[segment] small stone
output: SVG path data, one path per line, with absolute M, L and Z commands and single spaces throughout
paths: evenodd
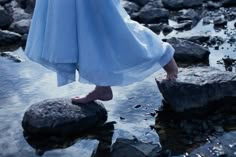
M 120 117 L 120 120 L 125 120 L 125 118 L 124 117 Z
M 134 106 L 135 109 L 137 109 L 141 107 L 140 103 L 139 105 Z
M 224 26 L 228 23 L 227 22 L 224 17 L 220 17 L 222 16 L 215 18 L 214 21 L 214 25 L 217 26 Z

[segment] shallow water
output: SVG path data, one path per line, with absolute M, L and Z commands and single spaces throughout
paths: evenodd
M 94 88 L 94 86 L 82 84 L 76 82 L 63 87 L 58 88 L 56 85 L 56 77 L 55 73 L 50 71 L 39 65 L 28 60 L 24 55 L 22 49 L 18 49 L 15 53 L 26 60 L 21 63 L 15 63 L 5 58 L 0 58 L 0 70 L 1 74 L 0 81 L 0 135 L 0 157 L 32 157 L 36 156 L 35 151 L 25 140 L 23 136 L 23 131 L 21 126 L 21 122 L 24 112 L 31 104 L 50 98 L 65 97 L 69 97 L 77 95 L 82 95 L 87 93 Z M 158 142 L 158 136 L 148 127 L 155 123 L 155 118 L 149 114 L 152 113 L 161 106 L 161 96 L 154 80 L 155 76 L 163 72 L 164 71 L 159 71 L 141 82 L 136 83 L 132 85 L 123 87 L 113 87 L 114 93 L 114 99 L 109 102 L 104 102 L 105 107 L 107 108 L 109 117 L 108 121 L 117 121 L 115 128 L 128 131 L 137 136 L 149 141 Z M 77 156 L 89 157 L 93 152 L 93 148 L 97 148 L 98 141 L 90 139 L 92 140 L 79 140 L 73 145 L 68 148 L 49 151 L 44 154 L 45 157 L 79 157 Z M 217 50 L 210 48 L 211 53 L 210 58 L 210 65 L 224 70 L 224 66 L 216 64 L 216 61 L 227 55 L 233 58 L 236 58 L 236 52 L 232 52 L 236 47 L 236 45 L 230 46 L 228 43 L 221 45 L 219 50 Z M 226 37 L 223 30 L 218 32 L 213 29 L 213 25 L 202 26 L 202 21 L 195 28 L 190 31 L 186 31 L 182 33 L 173 32 L 167 36 L 188 36 L 205 34 L 206 35 Z M 233 24 L 236 21 L 233 21 L 228 23 L 229 30 L 235 31 Z M 135 105 L 141 105 L 141 107 L 136 109 Z
M 231 37 L 235 37 L 236 35 L 236 29 L 234 25 L 234 24 L 236 21 L 236 20 L 231 21 L 227 23 L 227 29 L 223 29 L 215 30 L 214 28 L 214 24 L 204 25 L 203 24 L 203 20 L 201 20 L 192 30 L 180 32 L 174 31 L 168 35 L 166 36 L 169 37 L 185 37 L 206 35 L 207 36 L 213 36 L 211 37 L 217 36 L 221 37 L 226 41 Z M 226 70 L 224 68 L 224 66 L 217 64 L 217 61 L 222 59 L 225 55 L 235 59 L 236 57 L 236 44 L 232 45 L 226 42 L 219 47 L 219 50 L 217 50 L 213 48 L 209 48 L 211 53 L 209 59 L 209 64 L 214 67 L 216 67 L 222 70 Z M 177 24 L 173 21 L 170 21 L 170 25 L 174 25 Z M 226 34 L 231 34 L 230 36 Z
M 56 85 L 56 77 L 55 73 L 50 71 L 39 65 L 28 60 L 24 55 L 23 51 L 19 48 L 15 53 L 26 60 L 21 63 L 15 63 L 4 58 L 0 58 L 0 69 L 1 73 L 0 82 L 0 119 L 1 123 L 0 128 L 0 157 L 6 157 L 17 156 L 32 157 L 36 156 L 34 149 L 28 145 L 23 136 L 23 131 L 21 125 L 21 120 L 26 109 L 32 104 L 49 98 L 68 97 L 85 94 L 94 88 L 94 86 L 82 84 L 75 82 L 66 86 L 58 88 Z M 103 103 L 109 112 L 109 117 L 108 121 L 116 121 L 117 123 L 114 127 L 128 131 L 137 136 L 143 136 L 145 133 L 151 131 L 148 126 L 155 123 L 154 118 L 148 113 L 152 112 L 160 106 L 161 96 L 154 80 L 156 74 L 154 74 L 142 82 L 139 82 L 129 86 L 123 87 L 114 87 L 114 100 Z M 83 157 L 90 156 L 92 149 L 89 147 L 95 147 L 97 142 L 95 141 L 91 142 L 91 141 L 82 140 L 77 142 L 76 144 L 66 149 L 54 150 L 46 153 L 44 156 L 48 157 L 51 156 L 77 156 L 83 153 Z M 151 138 L 154 142 L 158 142 L 158 138 Z M 141 105 L 141 107 L 137 109 L 133 107 L 137 105 Z M 120 119 L 121 116 L 123 120 Z

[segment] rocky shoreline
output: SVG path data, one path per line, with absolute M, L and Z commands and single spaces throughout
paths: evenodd
M 163 110 L 159 110 L 152 114 L 156 119 L 156 124 L 150 127 L 157 132 L 160 137 L 161 146 L 156 143 L 142 141 L 139 137 L 135 137 L 130 133 L 121 133 L 127 135 L 112 139 L 119 130 L 114 130 L 114 123 L 104 123 L 105 119 L 96 133 L 91 133 L 94 137 L 92 141 L 96 147 L 92 150 L 91 156 L 103 156 L 108 154 L 114 157 L 125 156 L 131 157 L 172 156 L 188 153 L 182 156 L 230 156 L 235 155 L 235 144 L 236 116 L 235 71 L 236 59 L 226 56 L 217 62 L 223 64 L 227 72 L 216 69 L 209 66 L 210 62 L 209 56 L 215 51 L 231 50 L 236 53 L 236 0 L 122 0 L 122 4 L 132 19 L 139 22 L 149 28 L 161 37 L 163 41 L 171 43 L 176 50 L 175 58 L 181 68 L 182 67 L 179 78 L 176 82 L 161 82 L 159 77 L 157 77 L 157 84 L 165 100 L 163 103 Z M 13 53 L 20 47 L 25 47 L 27 37 L 35 4 L 35 0 L 0 0 L 0 56 L 5 57 L 18 63 L 23 61 Z M 42 155 L 45 151 L 58 148 L 64 148 L 74 144 L 79 137 L 61 137 L 55 141 L 55 138 L 39 138 L 26 133 L 33 130 L 27 128 L 26 122 L 30 122 L 25 119 L 23 125 L 26 131 L 25 135 L 27 142 L 33 146 L 36 150 L 37 154 Z M 179 34 L 193 30 L 200 22 L 203 26 L 214 25 L 215 34 L 191 34 L 191 31 L 186 37 Z M 39 121 L 32 123 L 37 125 Z M 51 103 L 59 102 L 55 100 Z M 159 136 L 154 135 L 156 139 Z

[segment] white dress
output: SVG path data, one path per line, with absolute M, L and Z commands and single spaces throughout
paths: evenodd
M 58 87 L 76 81 L 76 70 L 80 71 L 78 80 L 82 83 L 87 83 L 102 86 L 117 86 L 128 85 L 144 79 L 161 68 L 170 61 L 174 53 L 173 47 L 167 43 L 161 41 L 157 35 L 149 29 L 138 23 L 130 19 L 130 17 L 121 5 L 120 0 L 36 0 L 36 5 L 29 33 L 25 51 L 26 55 L 32 60 L 56 72 L 57 73 Z

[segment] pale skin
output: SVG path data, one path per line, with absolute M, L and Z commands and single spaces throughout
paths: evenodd
M 113 96 L 113 92 L 112 91 L 111 86 L 96 86 L 95 89 L 85 96 L 81 97 L 77 96 L 72 98 L 71 99 L 73 103 L 87 103 L 96 100 L 107 101 L 112 100 Z M 163 67 L 164 70 L 166 71 L 167 75 L 165 79 L 168 80 L 175 80 L 177 79 L 178 71 L 178 67 L 173 57 L 170 62 Z

